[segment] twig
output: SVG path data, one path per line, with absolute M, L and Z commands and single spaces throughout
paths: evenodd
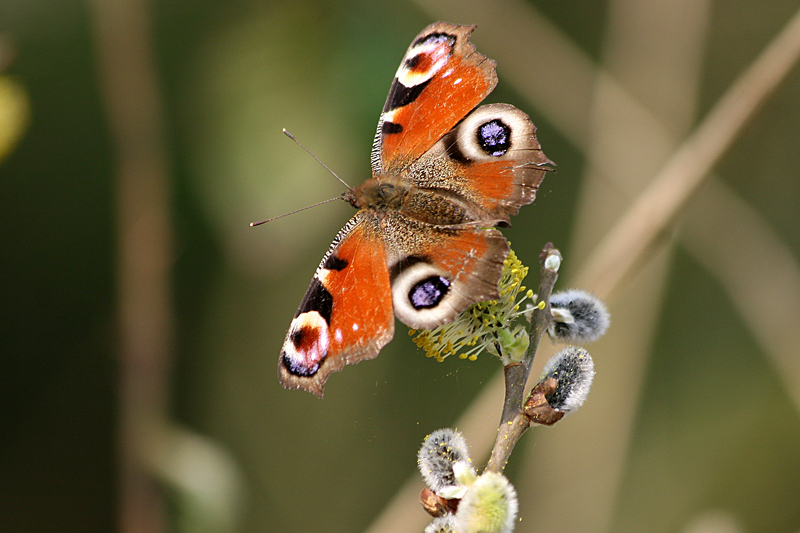
M 692 196 L 709 175 L 712 168 L 731 146 L 744 127 L 791 70 L 800 57 L 800 9 L 753 63 L 737 79 L 715 105 L 695 131 L 684 141 L 648 187 L 598 244 L 587 261 L 576 284 L 583 287 L 590 287 L 600 297 L 605 298 L 627 277 L 649 247 L 663 230 L 670 226 Z
M 504 367 L 505 391 L 503 411 L 496 440 L 485 471 L 502 473 L 516 443 L 530 425 L 530 418 L 522 413 L 524 391 L 536 351 L 541 340 L 551 321 L 551 313 L 549 300 L 558 276 L 557 270 L 548 267 L 548 258 L 555 257 L 561 258 L 559 251 L 548 242 L 540 256 L 541 269 L 538 293 L 538 302 L 543 307 L 535 309 L 530 328 L 530 345 L 522 362 L 510 364 Z

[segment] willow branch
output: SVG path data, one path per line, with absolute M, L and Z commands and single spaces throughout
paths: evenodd
M 530 419 L 522 413 L 524 392 L 534 357 L 542 337 L 546 332 L 551 320 L 550 297 L 558 277 L 557 269 L 549 267 L 548 258 L 557 258 L 560 264 L 561 254 L 548 242 L 540 256 L 540 281 L 538 291 L 538 302 L 541 307 L 534 310 L 530 330 L 530 345 L 522 361 L 504 366 L 505 392 L 503 411 L 496 439 L 486 471 L 502 472 L 514 447 L 521 436 L 530 425 Z

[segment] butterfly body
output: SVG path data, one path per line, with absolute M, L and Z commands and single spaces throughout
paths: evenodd
M 327 376 L 345 365 L 373 358 L 394 334 L 394 316 L 411 328 L 429 329 L 449 322 L 473 303 L 498 298 L 497 285 L 509 245 L 496 226 L 506 226 L 522 204 L 531 203 L 550 162 L 542 152 L 535 136 L 535 128 L 526 114 L 507 104 L 476 105 L 496 86 L 495 63 L 475 51 L 467 38 L 474 28 L 439 22 L 426 28 L 412 43 L 396 75 L 380 119 L 372 153 L 373 177 L 342 196 L 359 211 L 341 230 L 321 262 L 288 331 L 279 360 L 279 377 L 284 387 L 304 389 L 321 397 Z

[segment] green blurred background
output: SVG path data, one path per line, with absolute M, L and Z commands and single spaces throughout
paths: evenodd
M 372 136 L 389 84 L 408 44 L 423 27 L 438 19 L 479 26 L 472 39 L 482 53 L 498 61 L 499 86 L 487 101 L 510 102 L 527 111 L 539 127 L 539 140 L 559 170 L 546 178 L 535 205 L 522 210 L 506 233 L 523 262 L 534 267 L 543 244 L 552 240 L 566 257 L 560 288 L 574 283 L 592 250 L 684 139 L 790 19 L 798 3 L 787 0 L 626 0 L 455 2 L 140 0 L 3 0 L 0 4 L 0 388 L 0 530 L 5 531 L 359 531 L 368 529 L 415 471 L 417 446 L 430 430 L 458 424 L 491 440 L 501 406 L 478 398 L 501 369 L 492 357 L 434 363 L 412 345 L 402 325 L 380 358 L 331 376 L 324 400 L 279 387 L 275 366 L 283 335 L 322 254 L 352 209 L 336 202 L 252 230 L 247 224 L 338 195 L 342 187 L 280 133 L 285 126 L 351 185 L 368 177 Z M 613 330 L 590 348 L 598 374 L 586 407 L 553 428 L 527 433 L 506 471 L 520 495 L 520 531 L 797 532 L 800 524 L 800 72 L 795 67 L 726 152 L 708 179 L 631 273 L 608 296 Z M 421 531 L 425 515 L 413 502 L 380 530 Z

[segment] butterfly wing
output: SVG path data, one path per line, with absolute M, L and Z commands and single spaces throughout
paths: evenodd
M 320 264 L 289 328 L 282 348 L 278 366 L 280 383 L 288 389 L 302 389 L 322 397 L 324 384 L 329 374 L 341 370 L 344 366 L 375 357 L 383 346 L 391 340 L 394 330 L 390 283 L 386 263 L 385 251 L 377 219 L 372 213 L 363 210 L 358 212 L 340 232 Z
M 430 329 L 449 322 L 473 303 L 498 298 L 498 285 L 504 260 L 510 250 L 507 241 L 498 230 L 473 224 L 450 226 L 435 225 L 412 218 L 400 213 L 390 213 L 382 220 L 384 239 L 387 247 L 394 313 L 400 321 L 412 328 Z
M 490 104 L 476 108 L 412 165 L 407 175 L 417 188 L 451 193 L 476 208 L 474 217 L 484 219 L 485 225 L 507 224 L 510 216 L 516 214 L 520 206 L 534 202 L 538 187 L 553 164 L 542 151 L 536 136 L 536 129 L 528 115 L 509 104 Z
M 468 39 L 475 26 L 459 26 L 439 21 L 427 27 L 413 41 L 403 59 L 392 84 L 380 118 L 372 153 L 373 174 L 396 173 L 406 168 L 428 150 L 491 92 L 497 84 L 494 61 L 477 52 Z

